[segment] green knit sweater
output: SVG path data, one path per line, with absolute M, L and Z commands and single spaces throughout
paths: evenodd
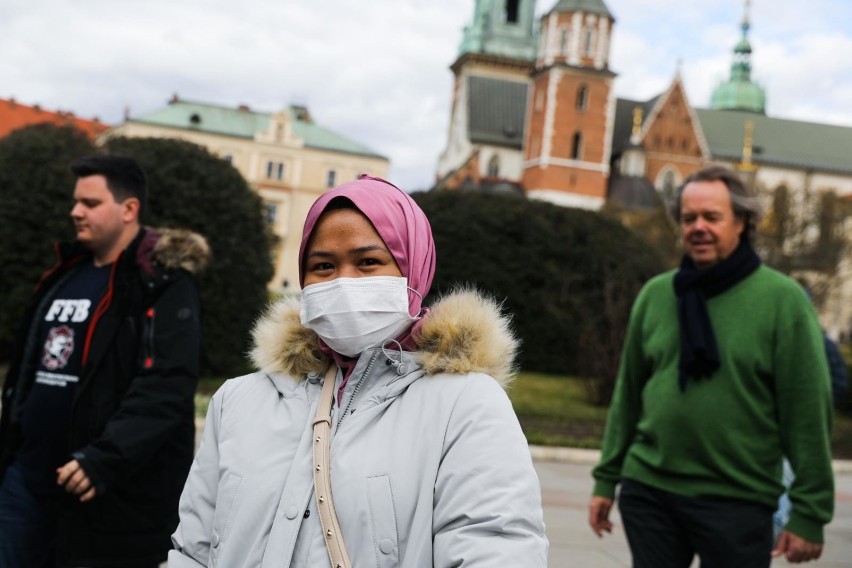
M 647 283 L 634 304 L 623 351 L 620 370 L 604 437 L 601 461 L 595 469 L 595 495 L 613 498 L 617 484 L 623 476 L 679 495 L 728 497 L 760 502 L 774 509 L 783 490 L 781 482 L 782 455 L 788 457 L 797 476 L 789 492 L 793 509 L 786 529 L 812 542 L 823 542 L 823 526 L 830 521 L 833 511 L 834 491 L 829 442 L 831 417 L 830 384 L 821 331 L 812 306 L 796 282 L 763 265 L 757 271 L 727 291 L 706 301 L 722 360 L 720 368 L 709 378 L 690 380 L 684 393 L 678 388 L 679 334 L 672 271 L 658 276 Z

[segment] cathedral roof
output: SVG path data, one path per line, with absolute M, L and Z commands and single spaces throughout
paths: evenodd
M 849 150 L 852 146 L 852 128 L 843 126 L 768 117 L 750 112 L 701 108 L 695 109 L 712 155 L 716 159 L 736 161 L 742 157 L 745 121 L 753 121 L 753 159 L 755 163 L 834 173 L 852 174 L 852 163 L 849 159 Z

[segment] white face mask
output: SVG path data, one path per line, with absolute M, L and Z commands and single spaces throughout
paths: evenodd
M 302 290 L 301 321 L 303 326 L 314 331 L 334 351 L 347 356 L 356 356 L 368 348 L 382 345 L 386 340 L 393 339 L 419 318 L 409 316 L 408 287 L 406 278 L 390 276 L 372 276 L 356 278 L 340 278 L 330 281 L 307 286 Z

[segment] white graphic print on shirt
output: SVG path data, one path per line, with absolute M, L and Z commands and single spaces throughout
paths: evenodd
M 69 358 L 74 349 L 74 330 L 67 326 L 63 326 L 55 327 L 50 330 L 44 345 L 44 355 L 42 360 L 44 367 L 52 371 L 66 366 Z
M 66 322 L 70 321 L 75 322 L 84 322 L 88 317 L 92 301 L 88 299 L 70 300 L 56 299 L 52 304 L 45 317 L 45 321 L 51 322 L 53 321 Z

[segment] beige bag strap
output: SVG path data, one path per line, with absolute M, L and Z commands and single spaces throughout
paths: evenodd
M 314 468 L 313 472 L 315 491 L 321 524 L 323 530 L 332 568 L 350 568 L 351 564 L 348 557 L 333 502 L 331 488 L 330 463 L 331 413 L 337 367 L 332 363 L 326 374 L 316 415 L 313 424 L 313 433 L 314 439 L 313 448 Z

